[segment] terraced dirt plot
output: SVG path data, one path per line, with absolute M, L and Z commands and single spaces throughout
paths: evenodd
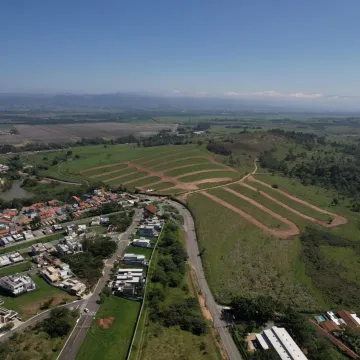
M 173 161 L 167 163 L 167 164 L 162 165 L 158 165 L 154 167 L 153 166 L 153 170 L 158 171 L 168 170 L 177 168 L 183 166 L 185 166 L 208 163 L 207 164 L 213 163 L 212 162 L 208 157 L 204 156 L 199 156 L 201 157 L 194 158 L 194 157 L 181 160 Z
M 222 170 L 226 169 L 223 165 L 219 164 L 207 163 L 208 164 L 187 165 L 180 166 L 172 170 L 167 171 L 164 173 L 166 176 L 170 176 L 177 177 L 188 174 L 189 173 L 195 173 L 204 170 L 222 169 Z
M 194 172 L 178 178 L 179 181 L 187 183 L 195 183 L 198 181 L 209 179 L 223 178 L 226 177 L 231 179 L 234 180 L 238 179 L 241 175 L 236 171 L 224 171 L 224 169 L 219 169 L 219 171 L 213 170 L 209 171 L 205 170 L 197 172 Z
M 104 180 L 105 183 L 114 184 L 125 184 L 130 181 L 135 180 L 148 175 L 146 172 L 142 171 L 140 172 L 135 172 L 129 175 L 126 175 L 111 179 Z
M 127 167 L 121 170 L 120 170 L 105 172 L 99 175 L 98 176 L 97 174 L 95 179 L 92 175 L 90 178 L 99 181 L 104 181 L 104 182 L 119 178 L 126 175 L 127 175 L 138 172 L 136 171 L 138 170 L 134 167 Z

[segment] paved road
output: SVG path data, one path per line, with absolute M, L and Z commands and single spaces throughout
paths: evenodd
M 190 263 L 194 267 L 199 285 L 206 302 L 206 306 L 209 310 L 213 319 L 213 324 L 220 336 L 224 347 L 230 360 L 238 360 L 242 358 L 227 328 L 227 323 L 221 319 L 221 312 L 214 299 L 206 280 L 201 261 L 196 235 L 194 222 L 190 212 L 183 206 L 176 202 L 168 200 L 171 204 L 179 210 L 184 219 L 184 223 L 183 227 L 186 235 L 187 250 Z
M 73 360 L 79 350 L 88 329 L 91 325 L 99 306 L 96 302 L 99 298 L 99 296 L 110 277 L 110 272 L 114 263 L 123 252 L 128 245 L 132 234 L 135 230 L 143 216 L 142 209 L 135 209 L 135 212 L 132 224 L 127 230 L 127 231 L 119 235 L 118 244 L 118 248 L 115 254 L 106 262 L 103 275 L 96 286 L 92 295 L 89 299 L 83 300 L 80 309 L 81 316 L 76 326 L 68 339 L 57 360 Z M 89 311 L 87 314 L 82 310 L 86 307 Z

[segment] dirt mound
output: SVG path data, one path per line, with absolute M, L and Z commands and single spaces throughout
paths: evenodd
M 102 318 L 98 320 L 98 325 L 104 329 L 106 329 L 110 327 L 113 323 L 115 319 L 114 317 L 110 317 L 106 318 Z

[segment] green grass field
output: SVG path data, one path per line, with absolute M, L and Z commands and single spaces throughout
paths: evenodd
M 168 182 L 161 182 L 161 183 L 154 185 L 151 186 L 152 189 L 157 190 L 165 189 L 169 187 L 174 186 L 174 183 Z
M 159 194 L 170 195 L 182 193 L 184 192 L 184 189 L 177 188 L 173 188 L 175 189 L 167 190 L 163 191 L 163 190 L 158 191 Z
M 360 285 L 360 262 L 359 257 L 355 250 L 351 248 L 341 248 L 333 246 L 321 246 L 321 252 L 325 259 L 329 262 L 335 266 L 340 266 L 341 268 L 340 275 L 345 281 L 349 281 L 355 284 Z
M 266 295 L 271 295 L 286 304 L 293 305 L 303 310 L 316 309 L 323 305 L 320 297 L 316 297 L 311 286 L 311 280 L 306 276 L 305 269 L 300 259 L 301 246 L 298 238 L 293 238 L 289 241 L 280 240 L 269 236 L 255 226 L 243 219 L 237 214 L 199 193 L 189 196 L 188 203 L 194 215 L 200 249 L 204 249 L 203 262 L 207 278 L 214 295 L 219 302 L 226 304 L 234 294 L 247 296 Z
M 241 175 L 241 174 L 237 172 L 227 171 L 210 171 L 208 172 L 207 172 L 191 175 L 178 178 L 179 181 L 184 182 L 191 182 L 208 179 L 213 178 L 223 178 L 228 177 L 234 180 L 240 179 Z
M 130 174 L 136 173 L 138 170 L 134 167 L 130 168 L 126 168 L 115 172 L 116 173 L 107 174 L 107 172 L 111 172 L 113 169 L 114 168 L 100 169 L 101 171 L 102 169 L 101 175 L 96 177 L 97 178 L 92 178 L 96 181 L 105 181 L 105 180 L 123 176 Z
M 145 186 L 148 184 L 150 184 L 161 180 L 161 178 L 159 177 L 154 176 L 150 176 L 144 179 L 132 182 L 126 185 L 129 187 L 133 187 L 132 188 Z
M 125 249 L 125 253 L 130 253 L 134 254 L 145 255 L 147 260 L 149 260 L 150 257 L 153 249 L 151 248 L 146 248 L 138 247 L 130 245 Z
M 76 297 L 71 296 L 67 293 L 48 284 L 47 282 L 37 275 L 33 275 L 35 276 L 31 276 L 34 281 L 38 286 L 38 288 L 32 292 L 28 293 L 15 297 L 9 296 L 5 291 L 1 292 L 0 299 L 4 300 L 4 307 L 18 312 L 20 317 L 25 320 L 37 314 L 40 310 L 41 305 L 48 300 L 53 299 L 53 305 L 57 305 L 66 298 L 67 302 L 76 300 Z
M 328 221 L 329 220 L 334 218 L 327 214 L 318 211 L 310 207 L 293 200 L 282 194 L 275 189 L 269 188 L 261 184 L 249 181 L 245 181 L 250 185 L 260 190 L 265 192 L 276 199 L 296 210 L 306 215 L 318 220 Z M 262 181 L 262 174 L 257 178 Z M 270 186 L 274 183 L 269 183 Z M 279 187 L 280 191 L 282 189 Z
M 259 221 L 270 228 L 275 229 L 287 229 L 288 225 L 275 218 L 269 214 L 263 211 L 254 205 L 250 203 L 245 200 L 238 197 L 236 195 L 229 192 L 222 188 L 216 188 L 207 192 L 214 195 L 241 210 L 252 216 Z
M 31 265 L 31 263 L 27 261 L 25 261 L 21 263 L 16 265 L 4 267 L 5 268 L 0 268 L 0 277 L 1 277 L 18 273 L 24 272 L 30 269 Z
M 87 333 L 84 341 L 81 346 L 79 351 L 75 358 L 77 360 L 94 360 L 103 359 L 110 360 L 114 359 L 119 360 L 125 360 L 131 340 L 141 303 L 113 296 L 109 296 L 100 307 L 99 311 L 97 312 L 96 317 Z M 114 317 L 114 322 L 109 328 L 104 329 L 98 325 L 98 320 L 104 318 Z
M 36 243 L 44 243 L 53 241 L 64 237 L 64 233 L 57 233 L 52 235 L 51 235 L 38 239 L 27 242 L 20 243 L 13 246 L 11 246 L 5 247 L 0 249 L 0 254 L 2 254 L 12 252 L 26 248 L 27 248 Z
M 147 175 L 147 173 L 143 171 L 138 171 L 140 172 L 136 172 L 129 175 L 125 175 L 113 180 L 104 180 L 104 182 L 112 185 L 113 184 L 124 184 L 128 181 L 130 181 L 135 180 L 141 177 L 143 177 Z
M 220 164 L 214 164 L 210 163 L 208 164 L 200 164 L 189 166 L 183 168 L 172 170 L 165 172 L 166 177 L 167 176 L 176 177 L 183 175 L 185 175 L 192 172 L 206 170 L 219 169 L 223 169 L 225 170 L 224 166 Z
M 86 171 L 86 169 L 82 174 L 83 176 L 90 177 L 94 175 L 96 175 L 94 176 L 102 174 L 105 172 L 118 170 L 119 171 L 123 169 L 127 168 L 127 164 L 111 164 L 104 168 L 99 169 L 91 170 Z
M 188 165 L 203 164 L 211 164 L 210 160 L 206 157 L 201 157 L 197 158 L 187 159 L 182 160 L 174 161 L 167 164 L 157 166 L 153 167 L 154 172 L 155 171 L 161 171 L 173 169 L 177 167 Z

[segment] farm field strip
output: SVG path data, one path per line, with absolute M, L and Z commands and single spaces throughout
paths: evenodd
M 98 173 L 97 170 L 101 170 L 107 168 L 113 167 L 117 165 L 121 166 L 123 163 L 121 162 L 117 162 L 119 163 L 115 163 L 99 166 L 90 168 L 79 171 L 80 174 L 82 174 L 90 172 L 90 173 L 95 172 L 95 174 Z
M 169 161 L 167 164 L 163 165 L 158 165 L 154 167 L 152 168 L 157 171 L 170 170 L 181 167 L 182 166 L 187 166 L 199 164 L 208 163 L 208 164 L 213 163 L 208 157 L 204 156 L 201 157 L 193 158 L 183 160 L 183 159 L 173 161 Z
M 207 164 L 201 164 L 195 165 L 193 164 L 189 165 L 185 165 L 177 167 L 164 173 L 167 176 L 171 176 L 175 177 L 179 176 L 183 176 L 190 173 L 196 173 L 196 171 L 207 170 L 217 169 L 221 169 L 224 170 L 224 166 L 221 164 L 217 164 L 209 163 Z
M 320 208 L 314 205 L 296 197 L 282 190 L 278 189 L 274 189 L 268 184 L 257 179 L 250 175 L 247 179 L 252 182 L 262 185 L 269 189 L 273 190 L 289 199 L 306 206 L 321 213 L 326 214 L 333 218 L 330 224 L 323 221 L 316 220 L 315 222 L 327 227 L 333 227 L 341 225 L 348 223 L 348 220 L 344 217 L 328 211 Z M 292 212 L 297 211 L 293 209 Z M 297 212 L 298 214 L 301 212 Z M 275 200 L 277 199 L 272 198 Z M 302 214 L 305 216 L 307 215 Z
M 165 182 L 161 181 L 159 182 L 147 184 L 147 186 L 151 186 L 152 189 L 156 190 L 160 190 L 175 186 L 174 185 L 174 183 L 169 182 Z
M 206 196 L 225 207 L 237 213 L 251 223 L 255 225 L 264 231 L 274 236 L 285 239 L 295 235 L 298 235 L 300 232 L 295 223 L 290 229 L 286 230 L 279 230 L 271 228 L 261 222 L 257 219 L 251 215 L 235 206 L 232 205 L 225 200 L 222 199 L 205 191 L 201 193 Z

